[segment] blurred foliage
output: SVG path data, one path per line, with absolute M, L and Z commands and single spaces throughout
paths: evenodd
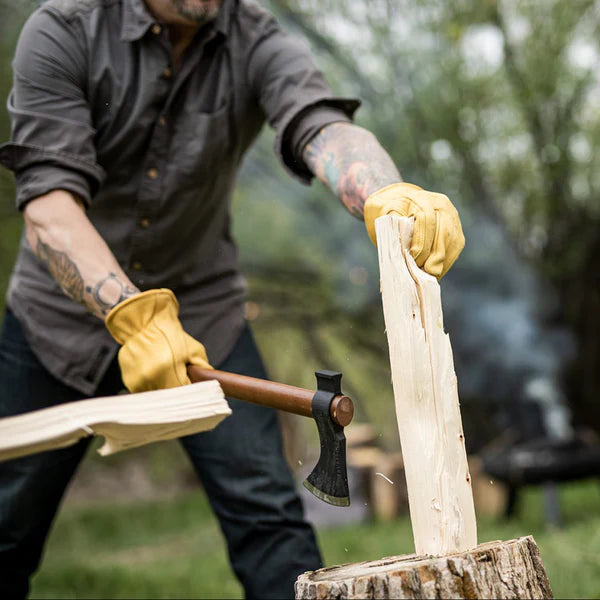
M 598 191 L 600 187 L 595 147 L 600 139 L 600 114 L 597 103 L 599 6 L 590 0 L 497 1 L 387 0 L 348 3 L 341 0 L 264 0 L 285 26 L 305 40 L 337 93 L 363 99 L 356 122 L 374 131 L 409 181 L 447 193 L 459 207 L 466 231 L 488 231 L 478 225 L 484 218 L 493 222 L 506 241 L 501 252 L 486 235 L 468 235 L 464 255 L 443 282 L 444 297 L 466 298 L 466 283 L 493 291 L 499 303 L 518 291 L 528 276 L 516 274 L 518 260 L 530 264 L 545 284 L 533 302 L 551 307 L 544 313 L 546 321 L 568 327 L 575 337 L 576 352 L 567 372 L 567 397 L 577 409 L 579 421 L 600 424 L 599 390 L 600 282 L 597 258 L 600 254 Z M 360 418 L 372 420 L 390 443 L 397 443 L 385 336 L 379 294 L 377 258 L 360 222 L 349 216 L 320 184 L 304 187 L 287 176 L 272 152 L 273 133 L 267 130 L 244 162 L 234 203 L 234 228 L 251 291 L 249 313 L 274 379 L 313 388 L 315 368 L 343 370 L 346 390 L 356 397 Z M 0 169 L 0 291 L 5 288 L 21 225 L 13 207 L 13 185 L 11 175 Z M 0 0 L 0 97 L 5 98 L 10 87 L 10 59 L 20 25 L 36 2 L 12 3 Z M 456 351 L 458 368 L 478 361 L 478 352 L 463 353 Z M 7 114 L 0 110 L 0 138 L 8 138 Z M 487 379 L 495 376 L 494 365 L 489 364 Z M 501 267 L 515 276 L 498 277 Z M 473 426 L 471 439 L 485 430 Z M 450 330 L 455 340 L 462 332 Z
M 21 220 L 14 209 L 14 184 L 12 174 L 4 168 L 0 168 L 0 310 L 4 304 L 4 291 L 7 286 L 10 273 L 14 260 L 21 229 Z M 35 4 L 31 1 L 16 4 L 0 0 L 0 100 L 3 106 L 9 92 L 12 79 L 11 58 L 21 25 L 25 17 Z M 4 142 L 9 137 L 10 129 L 7 112 L 3 107 L 0 111 L 0 141 Z
M 508 241 L 508 248 L 533 267 L 557 295 L 557 303 L 545 317 L 550 322 L 566 325 L 575 336 L 576 351 L 566 374 L 566 395 L 578 411 L 579 421 L 600 424 L 600 410 L 596 401 L 600 385 L 600 267 L 600 219 L 598 155 L 595 150 L 600 140 L 600 112 L 597 104 L 599 48 L 600 5 L 590 0 L 552 0 L 520 3 L 505 1 L 381 0 L 369 3 L 334 0 L 273 0 L 272 6 L 282 20 L 305 36 L 338 91 L 361 96 L 365 104 L 357 121 L 375 132 L 409 181 L 447 193 L 458 205 L 467 229 L 483 213 L 501 228 Z M 467 247 L 465 255 L 448 276 L 449 281 L 461 276 L 460 270 L 477 264 L 490 286 L 501 256 L 482 266 L 486 248 Z

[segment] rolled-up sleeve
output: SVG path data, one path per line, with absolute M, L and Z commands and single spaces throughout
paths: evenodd
M 7 104 L 11 125 L 11 142 L 0 146 L 0 163 L 15 172 L 17 195 L 17 207 L 22 209 L 28 201 L 56 189 L 65 189 L 77 195 L 88 205 L 104 177 L 104 171 L 97 162 L 94 141 L 95 131 L 92 125 L 90 109 L 85 94 L 86 70 L 85 45 L 78 39 L 76 27 L 48 8 L 42 8 L 32 15 L 21 32 L 13 63 L 14 80 Z
M 249 58 L 248 74 L 259 103 L 270 124 L 276 130 L 275 150 L 289 172 L 305 183 L 309 183 L 313 175 L 302 160 L 302 143 L 321 127 L 336 121 L 350 121 L 354 112 L 361 103 L 357 99 L 336 97 L 321 72 L 314 64 L 309 52 L 296 40 L 282 31 L 273 19 L 266 33 L 253 48 Z

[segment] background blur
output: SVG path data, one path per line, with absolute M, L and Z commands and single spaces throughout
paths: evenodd
M 453 344 L 467 445 L 473 456 L 539 439 L 577 441 L 595 449 L 600 428 L 600 155 L 600 3 L 592 0 L 528 0 L 524 1 L 438 0 L 262 0 L 294 34 L 302 37 L 337 93 L 363 99 L 355 122 L 373 131 L 396 162 L 406 180 L 448 195 L 459 209 L 468 242 L 462 256 L 442 282 L 445 323 Z M 398 452 L 399 446 L 379 290 L 377 257 L 361 222 L 348 215 L 318 182 L 307 188 L 288 178 L 272 153 L 273 133 L 266 130 L 244 163 L 236 194 L 234 226 L 251 291 L 247 311 L 273 379 L 314 389 L 314 369 L 342 370 L 345 391 L 355 399 L 358 422 L 368 425 L 369 444 L 387 456 Z M 33 591 L 40 596 L 225 596 L 240 594 L 225 561 L 218 532 L 177 444 L 165 444 L 101 461 L 90 456 L 74 484 L 51 543 L 47 564 Z M 510 488 L 480 524 L 480 541 L 535 533 L 557 596 L 600 597 L 600 496 L 596 478 L 555 488 L 526 487 L 519 509 L 509 510 Z M 412 551 L 407 515 L 378 515 L 366 510 L 353 514 L 362 524 L 331 530 L 334 516 L 316 514 L 328 565 Z M 0 305 L 7 283 L 21 230 L 21 218 L 15 211 L 12 173 L 0 169 Z M 0 97 L 3 103 L 10 89 L 12 52 L 22 23 L 38 2 L 0 2 Z M 307 420 L 284 417 L 289 460 L 299 473 L 316 452 L 313 425 Z M 0 141 L 9 139 L 8 118 L 5 110 L 0 110 Z M 171 564 L 161 580 L 156 564 Z M 217 548 L 215 564 L 209 562 L 208 547 Z M 380 521 L 390 517 L 396 531 Z

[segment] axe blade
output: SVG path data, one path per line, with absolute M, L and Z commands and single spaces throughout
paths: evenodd
M 346 439 L 344 434 L 343 427 L 334 422 L 330 415 L 330 404 L 335 396 L 341 394 L 341 373 L 329 371 L 317 371 L 316 375 L 317 379 L 317 390 L 312 401 L 312 413 L 317 425 L 320 442 L 320 456 L 316 466 L 303 484 L 316 497 L 330 504 L 337 506 L 350 506 L 346 459 Z

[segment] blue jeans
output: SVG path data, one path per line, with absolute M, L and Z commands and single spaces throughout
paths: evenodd
M 312 528 L 303 518 L 303 510 L 283 454 L 277 415 L 273 410 L 229 398 L 233 413 L 214 430 L 182 438 L 181 443 L 188 454 L 201 481 L 227 541 L 231 565 L 244 588 L 247 598 L 294 598 L 293 585 L 299 573 L 321 567 L 321 559 Z M 90 439 L 85 439 L 73 446 L 0 463 L 0 598 L 23 598 L 29 593 L 29 579 L 39 565 L 45 540 L 65 489 L 87 448 Z M 31 351 L 16 317 L 7 311 L 0 336 L 0 418 L 83 398 L 81 393 L 63 384 L 48 373 Z M 249 328 L 246 328 L 228 358 L 218 368 L 229 371 L 262 378 L 267 376 Z M 116 359 L 97 389 L 97 396 L 112 395 L 124 388 Z

